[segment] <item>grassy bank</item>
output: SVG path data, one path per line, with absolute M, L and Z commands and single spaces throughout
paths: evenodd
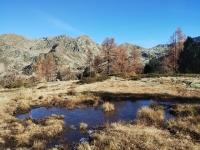
M 27 112 L 33 108 L 42 106 L 49 107 L 57 107 L 61 106 L 67 109 L 80 108 L 84 108 L 90 106 L 97 106 L 105 101 L 112 101 L 132 99 L 150 99 L 173 100 L 179 100 L 183 102 L 197 102 L 200 98 L 200 89 L 187 90 L 188 86 L 180 82 L 174 82 L 173 78 L 148 78 L 138 81 L 130 81 L 120 78 L 114 79 L 109 79 L 105 81 L 79 85 L 74 81 L 62 82 L 40 83 L 32 87 L 26 88 L 0 88 L 0 148 L 3 149 L 9 148 L 14 149 L 44 149 L 47 143 L 51 142 L 52 140 L 61 138 L 61 136 L 65 131 L 64 116 L 58 116 L 54 115 L 40 120 L 30 118 L 22 120 L 16 118 L 16 115 Z M 138 113 L 138 118 L 134 121 L 130 123 L 120 122 L 105 125 L 102 130 L 100 130 L 94 134 L 95 142 L 88 145 L 81 145 L 80 148 L 83 147 L 94 149 L 162 149 L 175 149 L 179 147 L 183 149 L 199 149 L 199 126 L 200 120 L 198 116 L 199 114 L 199 107 L 197 104 L 191 105 L 181 104 L 170 108 L 171 112 L 179 117 L 177 120 L 169 120 L 166 122 L 163 121 L 162 111 L 159 107 L 151 105 L 151 108 L 143 108 Z M 86 124 L 81 124 L 81 127 L 86 128 Z M 165 138 L 167 142 L 162 142 Z M 62 149 L 61 147 L 53 149 Z

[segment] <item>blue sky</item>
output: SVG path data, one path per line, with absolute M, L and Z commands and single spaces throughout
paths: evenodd
M 0 34 L 13 33 L 22 35 L 31 38 L 37 38 L 62 35 L 67 35 L 74 38 L 81 35 L 87 35 L 94 41 L 101 44 L 106 37 L 114 37 L 117 43 L 120 44 L 127 42 L 145 47 L 150 48 L 159 44 L 166 44 L 169 40 L 170 35 L 180 26 L 184 34 L 193 37 L 200 36 L 200 0 L 137 0 L 68 0 L 2 0 L 0 7 Z

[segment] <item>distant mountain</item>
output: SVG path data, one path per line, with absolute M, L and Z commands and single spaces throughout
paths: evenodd
M 40 57 L 48 53 L 52 53 L 56 61 L 57 65 L 64 65 L 69 67 L 75 70 L 78 68 L 83 68 L 86 66 L 87 54 L 88 48 L 90 48 L 94 54 L 98 54 L 101 50 L 101 46 L 93 41 L 87 36 L 85 35 L 74 38 L 64 35 L 57 36 L 53 37 L 45 37 L 37 39 L 30 39 L 20 35 L 12 34 L 4 34 L 0 36 L 0 74 L 3 72 L 14 71 L 12 70 L 24 71 L 31 68 L 32 64 L 34 64 L 37 57 Z M 161 58 L 169 49 L 168 44 L 161 44 L 149 49 L 139 46 L 137 46 L 141 54 L 141 62 L 143 65 L 148 62 L 151 57 Z M 125 43 L 120 45 L 126 47 L 130 52 L 130 49 L 133 45 L 129 43 Z M 200 36 L 193 39 L 200 44 Z
M 70 37 L 64 35 L 53 37 L 45 37 L 38 39 L 30 39 L 19 35 L 13 34 L 5 34 L 0 36 L 0 67 L 1 67 L 0 71 L 3 70 L 8 71 L 17 70 L 21 70 L 27 66 L 28 66 L 36 61 L 34 60 L 41 55 L 49 53 L 52 53 L 56 59 L 58 65 L 61 64 L 65 64 L 66 66 L 70 66 L 71 68 L 75 68 L 85 66 L 87 53 L 87 48 L 90 48 L 94 53 L 98 53 L 99 52 L 101 48 L 98 44 L 94 42 L 87 36 L 81 36 L 74 39 Z

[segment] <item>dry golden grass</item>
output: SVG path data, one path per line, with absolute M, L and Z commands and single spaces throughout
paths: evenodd
M 184 138 L 189 138 L 193 140 L 194 141 L 200 141 L 200 117 L 198 116 L 194 117 L 196 116 L 189 116 L 191 117 L 186 117 L 175 119 L 177 120 L 173 119 L 168 120 L 167 125 L 167 129 L 173 134 L 179 137 Z
M 135 149 L 141 150 L 139 149 L 192 149 L 198 149 L 200 148 L 200 144 L 198 143 L 194 144 L 190 139 L 182 139 L 176 138 L 172 135 L 166 130 L 156 129 L 158 128 L 152 127 L 154 126 L 149 127 L 138 125 L 134 125 L 123 123 L 113 123 L 105 129 L 99 132 L 94 134 L 93 136 L 95 140 L 94 147 L 95 150 L 103 150 L 101 149 L 110 150 L 120 150 L 124 149 L 128 150 Z
M 190 116 L 199 115 L 200 113 L 200 104 L 175 104 L 170 107 L 170 112 L 178 116 Z
M 150 108 L 156 111 L 159 110 L 164 110 L 164 106 L 155 102 L 151 102 L 150 104 Z
M 15 137 L 15 141 L 17 142 L 17 146 L 25 144 L 29 144 L 29 142 L 30 136 L 26 133 L 22 133 L 24 134 L 17 134 Z
M 33 148 L 36 150 L 41 150 L 45 149 L 45 142 L 40 140 L 35 140 L 33 144 Z
M 171 82 L 171 78 L 162 78 L 149 83 L 148 80 L 152 79 L 146 79 L 147 81 L 132 81 L 112 80 L 108 80 L 101 82 L 91 84 L 74 86 L 75 81 L 44 83 L 39 83 L 36 87 L 28 88 L 7 89 L 1 88 L 0 93 L 0 149 L 4 149 L 3 145 L 8 141 L 5 140 L 14 138 L 17 146 L 15 150 L 21 146 L 25 148 L 32 147 L 34 143 L 29 141 L 41 140 L 36 138 L 36 137 L 40 137 L 44 139 L 52 138 L 63 132 L 64 128 L 64 121 L 55 117 L 46 118 L 43 123 L 35 123 L 31 118 L 25 121 L 19 121 L 13 114 L 21 112 L 17 109 L 26 111 L 34 106 L 42 106 L 45 104 L 51 104 L 53 97 L 60 99 L 55 101 L 59 103 L 68 103 L 73 109 L 77 104 L 82 103 L 91 102 L 91 105 L 98 105 L 101 100 L 90 93 L 95 92 L 127 93 L 138 94 L 168 94 L 173 96 L 188 97 L 200 97 L 200 89 L 196 89 L 192 91 L 187 90 L 184 84 Z M 172 137 L 168 131 L 163 131 L 154 127 L 151 127 L 139 125 L 134 126 L 129 124 L 125 125 L 120 123 L 115 124 L 119 127 L 114 127 L 115 131 L 108 126 L 105 131 L 102 131 L 98 134 L 96 134 L 97 139 L 95 145 L 96 149 L 162 149 L 160 148 L 167 149 L 199 149 L 199 143 L 194 141 L 193 142 L 189 141 L 199 136 L 199 128 L 200 121 L 199 117 L 195 117 L 196 112 L 189 115 L 194 114 L 191 118 L 191 115 L 184 119 L 182 118 L 176 121 L 172 120 L 169 120 L 167 125 L 171 132 L 179 132 L 178 136 L 179 138 Z M 146 111 L 151 115 L 142 115 L 137 119 L 141 120 L 145 120 L 153 125 L 157 126 L 158 122 L 162 122 L 162 113 L 154 106 L 150 112 Z M 76 93 L 71 95 L 67 95 L 66 91 L 71 88 L 75 90 Z M 191 138 L 182 138 L 184 134 Z M 86 91 L 91 91 L 86 94 L 80 94 Z M 37 88 L 44 86 L 47 88 L 41 89 Z M 156 116 L 154 113 L 155 112 L 159 113 Z M 130 144 L 130 145 L 126 147 L 122 146 Z M 136 146 L 134 147 L 132 143 L 135 143 Z M 166 140 L 167 138 L 167 142 L 161 142 Z M 9 149 L 13 147 L 5 147 Z M 170 140 L 174 141 L 174 145 L 171 141 Z M 126 133 L 124 129 L 128 131 Z M 135 135 L 131 135 L 135 132 Z M 31 138 L 35 137 L 35 140 Z M 118 140 L 114 140 L 115 137 Z M 58 97 L 61 93 L 62 95 Z M 38 97 L 42 96 L 42 98 Z
M 23 133 L 25 129 L 23 125 L 17 122 L 15 122 L 11 125 L 13 125 L 13 130 L 15 130 L 17 134 Z
M 148 125 L 152 125 L 159 126 L 163 124 L 164 122 L 165 117 L 164 114 L 164 110 L 161 109 L 157 110 L 156 111 L 148 107 L 145 106 L 141 108 L 137 113 L 137 117 L 136 122 L 139 124 Z
M 88 128 L 88 124 L 87 124 L 83 122 L 80 123 L 80 128 L 79 126 L 80 130 L 86 130 Z
M 115 105 L 109 102 L 105 102 L 102 107 L 103 111 L 107 111 L 105 112 L 110 111 L 111 111 L 115 109 L 114 106 Z
M 87 142 L 83 144 L 79 144 L 77 148 L 77 150 L 91 150 L 91 147 L 90 146 Z

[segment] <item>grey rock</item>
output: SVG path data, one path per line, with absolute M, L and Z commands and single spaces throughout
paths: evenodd
M 33 67 L 26 67 L 35 63 L 36 58 L 41 56 L 43 54 L 52 53 L 56 61 L 56 65 L 64 65 L 71 68 L 75 70 L 78 68 L 85 68 L 86 64 L 88 47 L 90 48 L 94 55 L 99 54 L 102 46 L 92 41 L 89 37 L 85 35 L 74 38 L 64 35 L 57 36 L 53 37 L 45 37 L 37 39 L 30 39 L 19 35 L 13 34 L 4 34 L 0 36 L 0 62 L 4 67 L 4 72 L 8 72 L 14 69 L 21 71 L 29 68 L 29 73 L 33 72 Z M 161 44 L 149 49 L 143 47 L 137 46 L 141 54 L 140 62 L 144 65 L 153 57 L 159 59 L 163 57 L 165 53 L 169 51 L 169 48 L 167 44 Z M 133 45 L 129 43 L 126 43 L 119 45 L 128 48 L 129 54 L 131 49 Z M 194 38 L 196 42 L 200 42 L 200 37 L 196 37 L 198 38 Z

